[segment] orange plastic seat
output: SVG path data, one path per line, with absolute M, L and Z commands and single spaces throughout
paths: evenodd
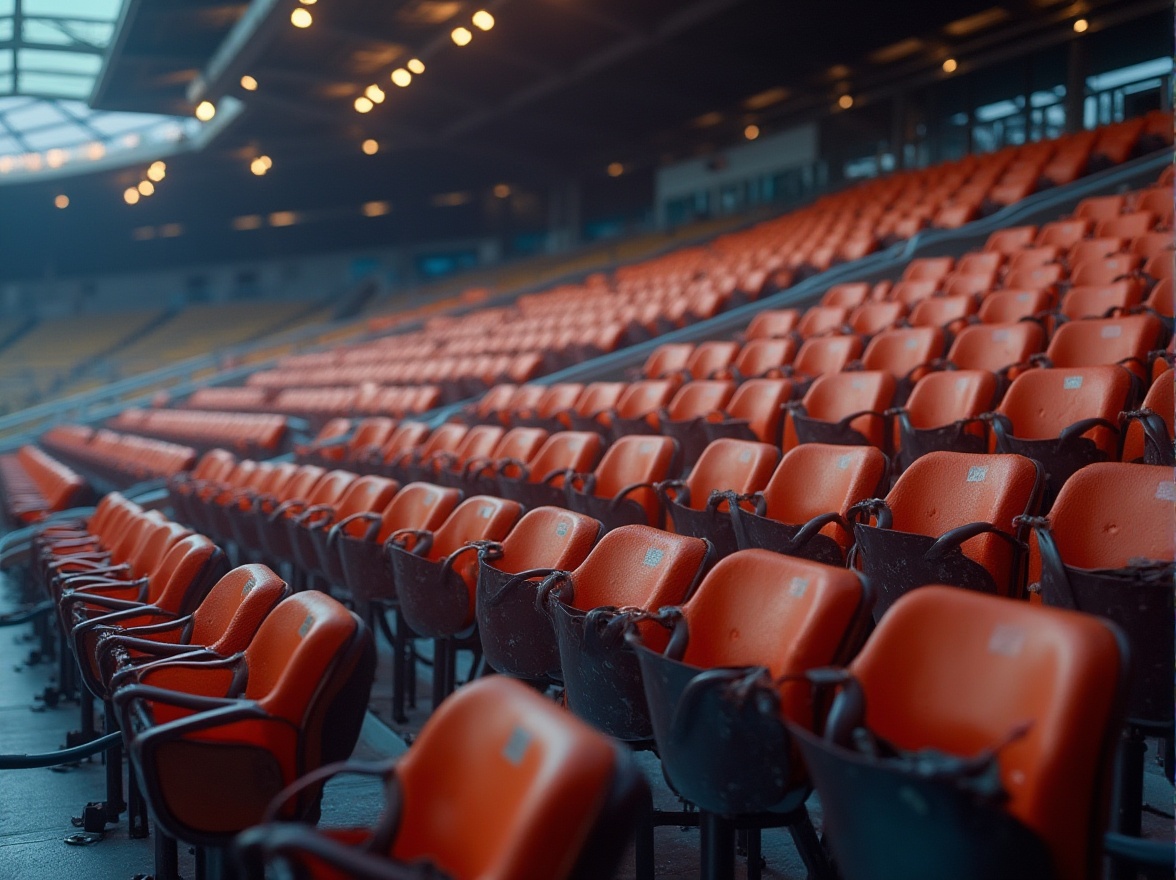
M 1143 258 L 1134 254 L 1116 254 L 1097 260 L 1090 260 L 1074 266 L 1071 272 L 1071 283 L 1077 285 L 1108 285 L 1127 282 L 1137 287 L 1140 282 L 1133 275 L 1138 272 L 1143 263 Z
M 747 379 L 783 375 L 783 368 L 791 364 L 796 352 L 796 344 L 791 337 L 783 338 L 764 338 L 752 339 L 745 343 L 727 373 L 738 382 Z
M 1119 444 L 1118 414 L 1126 407 L 1131 391 L 1131 377 L 1128 371 L 1114 364 L 1088 367 L 1029 370 L 1013 381 L 1000 405 L 990 419 L 997 450 L 1021 454 L 1038 460 L 1046 470 L 1049 487 L 1055 494 L 1073 472 L 1091 462 L 1118 458 Z
M 720 561 L 681 608 L 662 612 L 672 621 L 670 632 L 652 623 L 643 624 L 630 639 L 642 667 L 645 696 L 664 773 L 673 790 L 702 810 L 702 849 L 708 853 L 704 875 L 720 864 L 733 869 L 735 850 L 732 830 L 742 826 L 789 825 L 812 831 L 804 801 L 808 793 L 804 766 L 779 718 L 815 731 L 823 725 L 822 707 L 814 703 L 805 682 L 776 683 L 783 677 L 802 677 L 808 670 L 848 662 L 863 641 L 869 621 L 870 595 L 853 571 L 754 549 L 742 551 Z M 795 833 L 805 864 L 817 871 L 832 869 L 814 833 Z
M 899 302 L 910 308 L 919 302 L 935 295 L 939 288 L 939 281 L 927 279 L 901 281 L 893 285 L 889 294 L 889 300 Z
M 744 333 L 745 338 L 749 340 L 764 338 L 783 338 L 792 334 L 796 328 L 800 315 L 796 309 L 785 309 L 783 310 L 765 310 L 757 313 L 749 323 Z
M 1119 216 L 1124 210 L 1126 203 L 1126 198 L 1121 195 L 1109 195 L 1107 196 L 1089 197 L 1079 202 L 1074 212 L 1074 217 L 1096 222 Z
M 872 336 L 895 326 L 904 318 L 908 310 L 906 304 L 896 301 L 867 302 L 853 310 L 849 318 L 848 325 L 853 332 L 862 336 Z
M 902 274 L 902 280 L 922 280 L 941 281 L 955 268 L 955 258 L 950 256 L 918 258 L 908 263 Z
M 622 638 L 626 625 L 665 606 L 680 605 L 693 593 L 704 573 L 710 553 L 706 541 L 639 525 L 622 526 L 605 535 L 581 565 L 560 577 L 553 577 L 542 595 L 555 629 L 568 708 L 600 730 L 625 741 L 649 740 L 652 734 L 636 659 Z
M 767 484 L 780 458 L 780 450 L 775 446 L 751 441 L 723 438 L 708 444 L 684 480 L 664 481 L 657 487 L 664 507 L 669 515 L 673 531 L 709 540 L 720 558 L 738 549 L 728 510 L 733 498 L 762 490 Z
M 606 452 L 594 471 L 569 477 L 566 507 L 600 520 L 608 530 L 627 524 L 660 525 L 665 515 L 654 486 L 673 475 L 679 452 L 676 440 L 662 436 L 625 436 L 616 441 Z
M 789 379 L 765 379 L 747 380 L 737 388 L 724 409 L 708 414 L 704 428 L 709 443 L 724 436 L 747 440 L 757 440 L 774 445 L 779 445 L 782 431 L 784 404 L 792 398 L 793 384 Z
M 845 517 L 854 505 L 877 494 L 884 486 L 889 470 L 887 458 L 878 448 L 870 446 L 849 447 L 818 443 L 799 445 L 786 453 L 764 489 L 750 499 L 754 510 L 732 509 L 731 515 L 739 549 L 760 548 L 840 566 L 852 541 L 852 531 Z
M 604 420 L 614 438 L 630 434 L 648 434 L 657 433 L 659 426 L 658 413 L 668 406 L 679 386 L 677 380 L 662 379 L 633 382 L 621 396 L 616 407 Z
M 1072 219 L 1055 221 L 1042 226 L 1036 237 L 1035 242 L 1036 246 L 1046 246 L 1053 245 L 1066 250 L 1088 236 L 1093 226 L 1092 221 L 1085 219 Z
M 566 426 L 576 430 L 599 430 L 602 424 L 598 420 L 601 415 L 615 409 L 622 395 L 628 387 L 628 382 L 597 382 L 588 384 L 566 415 L 567 421 Z
M 1024 557 L 1023 528 L 1013 524 L 1016 517 L 1035 514 L 1041 500 L 1045 474 L 1037 463 L 1021 455 L 988 455 L 934 450 L 915 460 L 899 478 L 885 499 L 864 500 L 852 512 L 857 564 L 879 593 L 874 616 L 879 619 L 901 595 L 927 584 L 947 584 L 1002 596 L 1021 597 L 1024 589 L 1022 570 Z
M 1134 239 L 1151 231 L 1156 226 L 1156 215 L 1146 210 L 1122 214 L 1116 217 L 1105 219 L 1098 223 L 1096 229 L 1096 235 L 1103 237 L 1117 237 L 1127 239 Z
M 329 528 L 336 522 L 344 520 L 358 513 L 379 511 L 385 508 L 399 490 L 400 484 L 393 480 L 376 476 L 362 476 L 352 481 L 335 503 L 324 503 L 310 506 L 291 520 L 291 540 L 296 562 L 304 571 L 324 576 L 333 584 L 342 584 L 343 575 L 337 555 L 331 552 L 328 543 Z
M 870 288 L 868 284 L 864 282 L 849 283 L 833 285 L 821 296 L 820 306 L 856 308 L 862 305 L 869 298 Z
M 895 423 L 895 449 L 900 470 L 904 470 L 918 457 L 934 450 L 949 450 L 978 453 L 986 452 L 986 439 L 980 415 L 989 411 L 996 397 L 997 381 L 993 373 L 986 370 L 952 370 L 927 374 L 917 382 L 905 405 L 892 412 Z
M 962 370 L 981 370 L 1004 376 L 1018 366 L 1027 366 L 1032 356 L 1041 352 L 1045 344 L 1045 330 L 1039 323 L 1019 321 L 1012 323 L 995 323 L 974 325 L 964 328 L 955 339 L 947 356 L 947 361 Z
M 734 362 L 740 351 L 740 343 L 728 341 L 710 341 L 701 343 L 696 347 L 687 363 L 686 373 L 695 380 L 702 380 L 714 378 Z
M 1147 376 L 1148 353 L 1156 349 L 1162 330 L 1161 322 L 1153 315 L 1136 315 L 1105 319 L 1091 319 L 1069 322 L 1058 327 L 1046 351 L 1043 362 L 1050 366 L 1070 368 L 1106 364 L 1119 364 L 1128 368 L 1142 379 Z
M 1173 441 L 1176 436 L 1176 402 L 1173 379 L 1176 375 L 1170 370 L 1159 375 L 1153 382 L 1139 409 L 1120 414 L 1120 420 L 1124 422 L 1122 458 L 1123 462 L 1143 462 L 1156 465 L 1172 465 L 1176 463 Z
M 881 448 L 885 445 L 885 412 L 893 401 L 897 383 L 889 372 L 877 370 L 828 374 L 820 377 L 810 387 L 801 401 L 789 405 L 784 448 L 789 449 L 799 443 L 831 443 L 845 445 L 872 445 Z
M 1032 246 L 1037 234 L 1037 226 L 1019 226 L 998 230 L 989 235 L 984 248 L 985 252 L 996 252 L 1009 256 L 1025 248 Z
M 246 833 L 238 843 L 247 863 L 283 866 L 300 877 L 326 879 L 346 876 L 371 880 L 420 869 L 458 880 L 529 880 L 588 880 L 613 876 L 649 797 L 648 785 L 628 752 L 525 685 L 497 675 L 465 686 L 428 719 L 410 750 L 391 766 L 345 768 L 341 771 L 385 774 L 389 807 L 372 828 L 317 830 L 288 823 L 265 824 Z M 454 835 L 453 828 L 480 829 L 486 833 Z
M 667 343 L 656 348 L 649 356 L 641 369 L 641 375 L 649 379 L 659 379 L 669 376 L 679 374 L 686 370 L 689 359 L 693 353 L 695 346 L 689 343 Z
M 821 740 L 798 725 L 791 725 L 822 802 L 833 857 L 846 880 L 930 880 L 934 878 L 1055 877 L 1059 880 L 1092 880 L 1102 872 L 1103 841 L 1112 777 L 1113 743 L 1118 735 L 1127 659 L 1118 631 L 1098 618 L 930 585 L 902 598 L 883 619 L 859 655 L 849 664 L 847 677 L 830 710 L 831 723 Z M 966 760 L 994 752 L 993 783 L 1005 794 L 986 799 L 960 790 L 959 771 L 946 769 L 942 776 L 913 772 L 909 757 L 917 752 L 933 760 L 933 752 Z M 908 760 L 883 758 L 854 743 L 875 740 L 899 749 Z M 937 841 L 933 849 L 917 846 L 889 854 L 877 842 L 895 839 Z
M 533 457 L 526 462 L 507 459 L 497 467 L 498 494 L 520 502 L 529 508 L 544 506 L 562 506 L 565 502 L 564 485 L 568 474 L 585 472 L 594 468 L 600 458 L 604 445 L 601 435 L 595 432 L 569 431 L 550 435 Z
M 1032 290 L 1006 289 L 992 292 L 986 296 L 980 306 L 977 316 L 982 323 L 991 324 L 1004 324 L 1033 318 L 1052 308 L 1054 301 L 1052 293 L 1046 289 Z
M 138 682 L 115 691 L 114 698 L 139 782 L 159 829 L 180 840 L 200 845 L 223 846 L 237 833 L 262 821 L 271 799 L 300 776 L 349 756 L 357 741 L 375 670 L 375 651 L 370 633 L 358 617 L 325 594 L 308 590 L 285 599 L 267 616 L 244 652 L 204 663 L 160 662 L 139 671 Z M 311 785 L 286 800 L 277 813 L 283 820 L 306 819 L 316 810 L 322 784 Z
M 866 370 L 880 370 L 888 372 L 905 391 L 923 375 L 933 361 L 943 356 L 945 347 L 944 332 L 937 326 L 918 326 L 909 328 L 889 330 L 875 336 L 866 348 L 861 359 L 862 367 Z
M 1079 320 L 1087 318 L 1103 318 L 1131 310 L 1140 303 L 1143 295 L 1139 285 L 1127 280 L 1102 284 L 1078 285 L 1071 287 L 1062 298 L 1059 307 L 1060 314 L 1071 320 Z
M 791 373 L 799 377 L 813 378 L 829 373 L 839 372 L 861 355 L 863 344 L 861 338 L 855 335 L 829 335 L 806 340 L 800 347 L 793 361 Z

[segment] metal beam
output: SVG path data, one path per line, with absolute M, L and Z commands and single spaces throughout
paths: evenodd
M 227 92 L 231 86 L 263 53 L 284 22 L 285 0 L 252 0 L 248 8 L 226 36 L 202 72 L 189 85 L 186 96 L 190 103 L 196 104 L 205 99 L 214 100 Z
M 113 60 L 121 55 L 141 6 L 142 0 L 124 0 L 111 41 L 103 57 L 102 64 L 92 87 L 88 102 L 91 107 L 99 108 L 113 77 Z

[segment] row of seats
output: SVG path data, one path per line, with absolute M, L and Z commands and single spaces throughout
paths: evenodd
M 202 447 L 228 447 L 245 454 L 263 457 L 271 457 L 283 451 L 290 430 L 286 416 L 258 413 L 205 412 L 165 409 L 145 410 L 137 408 L 127 408 L 109 421 L 107 426 L 115 430 Z
M 126 486 L 140 481 L 170 477 L 191 468 L 197 459 L 196 450 L 189 446 L 102 429 L 97 430 L 79 425 L 63 425 L 48 429 L 38 441 L 49 450 L 87 473 L 116 486 Z
M 232 835 L 262 820 L 270 800 L 301 775 L 349 756 L 356 743 L 374 675 L 375 657 L 371 635 L 360 619 L 329 596 L 311 591 L 292 596 L 286 583 L 265 566 L 251 565 L 227 571 L 226 556 L 207 538 L 111 492 L 88 520 L 53 524 L 36 536 L 33 571 L 54 603 L 63 634 L 87 693 L 105 706 L 107 731 L 120 730 L 132 765 L 129 796 L 123 804 L 118 750 L 107 753 L 108 791 L 100 822 L 114 822 L 125 808 L 134 836 L 145 835 L 147 812 L 155 820 L 157 837 L 171 841 L 172 864 L 157 864 L 157 871 L 174 877 L 174 839 L 205 846 L 226 845 Z M 287 798 L 277 816 L 291 820 L 316 815 L 321 788 L 307 787 L 299 798 Z
M 88 485 L 84 479 L 67 466 L 33 445 L 25 445 L 13 453 L 0 456 L 0 494 L 3 512 L 10 527 L 37 522 L 52 513 L 78 506 L 88 491 Z

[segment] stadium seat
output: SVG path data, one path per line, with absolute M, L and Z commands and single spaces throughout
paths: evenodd
M 262 880 L 268 864 L 306 878 L 348 877 L 371 880 L 420 872 L 462 880 L 493 877 L 499 880 L 591 880 L 613 876 L 650 796 L 647 783 L 629 753 L 524 685 L 493 676 L 462 689 L 427 720 L 410 750 L 392 765 L 331 768 L 331 772 L 377 773 L 386 777 L 388 808 L 372 828 L 318 830 L 287 822 L 267 823 L 246 832 L 236 842 L 246 868 L 244 880 Z M 303 779 L 298 789 L 322 784 L 323 775 Z M 485 830 L 486 834 L 454 834 L 454 828 Z
M 1030 321 L 1018 321 L 1010 323 L 996 323 L 973 325 L 963 329 L 952 344 L 946 359 L 950 365 L 963 370 L 983 370 L 997 375 L 1004 379 L 1021 370 L 1029 368 L 1034 355 L 1040 354 L 1045 344 L 1045 330 L 1041 325 Z
M 899 471 L 905 470 L 917 457 L 936 450 L 982 453 L 987 450 L 985 433 L 980 415 L 991 410 L 997 394 L 996 376 L 986 370 L 953 370 L 927 374 L 917 382 L 905 405 L 889 412 L 895 423 L 895 456 Z
M 983 455 L 935 450 L 915 460 L 899 478 L 885 499 L 868 499 L 849 511 L 855 539 L 854 560 L 879 595 L 874 614 L 880 619 L 900 596 L 928 584 L 948 584 L 986 593 L 1015 597 L 1023 596 L 1024 529 L 1014 524 L 1015 517 L 1036 514 L 1041 501 L 1044 479 L 1041 465 L 1020 455 Z
M 850 447 L 809 442 L 796 447 L 785 454 L 764 489 L 749 498 L 754 510 L 750 512 L 739 506 L 729 508 L 739 549 L 760 548 L 834 565 L 843 565 L 852 540 L 852 531 L 846 517 L 854 505 L 875 495 L 886 486 L 889 468 L 886 456 L 874 446 Z
M 1119 364 L 1128 368 L 1141 379 L 1147 376 L 1148 353 L 1156 349 L 1163 329 L 1161 322 L 1154 315 L 1135 315 L 1105 319 L 1090 319 L 1065 323 L 1057 328 L 1041 361 L 1046 366 L 1071 368 L 1110 364 Z
M 1029 370 L 1013 381 L 999 407 L 988 418 L 998 452 L 1024 455 L 1039 461 L 1045 470 L 1052 498 L 1073 472 L 1092 462 L 1119 459 L 1119 412 L 1127 408 L 1131 390 L 1131 373 L 1113 364 L 1081 368 Z
M 628 638 L 639 659 L 657 749 L 667 781 L 674 791 L 700 809 L 702 877 L 709 879 L 733 875 L 736 828 L 787 825 L 808 869 L 820 877 L 832 873 L 804 805 L 810 791 L 805 770 L 780 718 L 814 731 L 824 725 L 803 681 L 786 681 L 810 670 L 848 662 L 860 647 L 870 622 L 871 595 L 854 571 L 758 550 L 745 550 L 720 561 L 705 577 L 695 593 L 678 608 L 661 610 L 670 631 L 652 622 L 642 623 Z
M 766 338 L 785 338 L 789 336 L 795 331 L 800 315 L 798 311 L 793 309 L 773 310 L 768 309 L 758 312 L 748 325 L 744 333 L 747 340 Z
M 722 410 L 732 396 L 735 389 L 735 382 L 719 380 L 695 380 L 682 385 L 665 409 L 658 415 L 660 433 L 675 439 L 679 445 L 681 466 L 688 469 L 698 458 L 707 444 L 705 426 L 708 413 Z
M 1019 289 L 1006 289 L 992 292 L 985 297 L 978 310 L 977 317 L 984 324 L 1004 324 L 1034 318 L 1052 308 L 1055 299 L 1051 291 L 1044 289 L 1025 290 Z
M 606 533 L 579 568 L 551 578 L 540 595 L 555 626 L 567 706 L 602 732 L 626 741 L 649 741 L 652 733 L 636 658 L 622 639 L 625 627 L 647 615 L 657 613 L 663 606 L 678 605 L 688 599 L 700 581 L 709 562 L 710 546 L 701 539 L 667 533 L 647 526 L 630 525 Z
M 782 368 L 791 364 L 796 352 L 796 345 L 794 339 L 789 337 L 781 338 L 762 338 L 750 340 L 744 344 L 735 360 L 729 369 L 721 372 L 721 378 L 734 378 L 738 383 L 751 378 L 772 377 L 783 375 Z
M 839 372 L 862 354 L 863 346 L 861 338 L 855 335 L 834 336 L 830 335 L 806 340 L 800 347 L 793 361 L 789 375 L 810 380 L 822 375 Z
M 784 405 L 792 397 L 793 385 L 789 379 L 751 379 L 742 383 L 735 391 L 724 410 L 708 414 L 704 427 L 708 442 L 724 437 L 748 440 L 755 440 L 779 446 L 782 429 Z
M 399 490 L 400 484 L 393 480 L 376 476 L 361 476 L 350 483 L 335 503 L 326 502 L 310 506 L 291 519 L 291 541 L 296 561 L 304 572 L 322 576 L 331 584 L 341 584 L 343 576 L 336 557 L 328 551 L 329 528 L 335 523 L 359 513 L 383 510 Z
M 498 495 L 518 501 L 528 508 L 565 505 L 564 485 L 568 474 L 590 471 L 597 463 L 604 447 L 603 437 L 595 432 L 568 431 L 551 434 L 529 461 L 503 460 L 497 467 Z
M 802 400 L 788 405 L 788 419 L 785 429 L 785 448 L 790 449 L 798 443 L 829 443 L 847 445 L 865 444 L 885 448 L 886 420 L 884 414 L 894 399 L 897 383 L 889 372 L 875 370 L 825 374 L 818 378 L 809 388 Z
M 662 525 L 665 513 L 654 486 L 675 474 L 679 454 L 678 444 L 673 438 L 660 436 L 625 436 L 612 443 L 593 472 L 569 475 L 566 482 L 567 494 L 565 506 L 601 521 L 607 530 L 630 524 Z
M 602 420 L 604 427 L 595 429 L 606 431 L 614 439 L 631 434 L 657 434 L 659 427 L 658 413 L 668 406 L 678 387 L 678 380 L 663 379 L 633 382 L 621 396 L 615 409 L 605 415 Z
M 853 333 L 866 337 L 870 337 L 894 327 L 906 316 L 908 309 L 904 303 L 893 301 L 883 301 L 881 302 L 867 302 L 854 309 L 848 318 L 847 325 Z
M 738 503 L 738 497 L 760 491 L 766 486 L 780 459 L 780 449 L 768 444 L 727 438 L 715 440 L 707 446 L 685 479 L 661 482 L 657 488 L 674 532 L 709 539 L 719 559 L 738 549 L 728 510 L 731 503 Z
M 1173 374 L 1170 370 L 1160 374 L 1153 382 L 1139 409 L 1120 413 L 1120 421 L 1124 423 L 1122 461 L 1171 466 L 1176 463 L 1176 450 L 1172 444 L 1176 438 L 1174 390 Z
M 1117 630 L 1095 617 L 1036 607 L 940 586 L 928 586 L 898 600 L 845 672 L 823 672 L 819 682 L 843 680 L 821 738 L 790 723 L 820 797 L 830 849 L 844 880 L 911 880 L 1057 877 L 1061 880 L 1091 880 L 1101 874 L 1102 838 L 1110 793 L 1111 759 L 1120 721 L 1123 681 L 1129 661 Z M 888 841 L 911 840 L 911 846 L 893 850 Z
M 542 507 L 528 512 L 499 544 L 480 548 L 476 604 L 478 634 L 486 662 L 497 672 L 535 682 L 557 682 L 559 666 L 558 650 L 549 618 L 537 601 L 544 580 L 554 572 L 571 570 L 580 566 L 598 541 L 603 531 L 601 524 L 590 517 L 553 507 Z

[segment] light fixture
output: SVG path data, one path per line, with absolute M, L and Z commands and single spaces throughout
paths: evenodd
M 48 167 L 53 168 L 59 168 L 66 163 L 67 155 L 64 150 L 57 148 L 49 150 L 45 155 L 45 160 Z
M 471 31 L 464 27 L 459 26 L 451 32 L 451 38 L 456 45 L 461 46 L 467 46 L 471 41 L 473 36 Z
M 406 61 L 406 66 L 411 73 L 418 75 L 423 74 L 426 68 L 424 64 L 420 59 L 413 58 Z
M 146 175 L 149 180 L 156 182 L 163 180 L 166 175 L 166 164 L 160 160 L 152 163 L 146 171 Z
M 390 77 L 392 82 L 399 87 L 406 87 L 411 83 L 412 75 L 409 71 L 404 68 L 398 68 L 393 70 Z
M 134 205 L 138 203 L 141 197 L 139 191 L 134 187 L 128 187 L 123 194 L 124 201 L 129 205 Z
M 511 194 L 511 190 L 510 186 L 504 183 L 502 183 L 494 186 L 493 191 L 494 196 L 501 199 L 508 198 Z
M 268 156 L 262 155 L 253 159 L 250 164 L 250 171 L 256 176 L 264 176 L 272 166 L 272 161 Z
M 1083 33 L 1087 31 L 1089 27 L 1089 23 L 1087 19 L 1083 18 L 1079 18 L 1073 22 L 1073 30 L 1077 33 Z
M 607 167 L 606 171 L 609 176 L 615 178 L 621 176 L 624 172 L 625 169 L 623 164 L 619 162 L 612 162 Z
M 852 107 L 854 103 L 854 100 L 852 96 L 848 94 L 843 94 L 838 99 L 838 106 L 842 109 L 848 109 Z
M 745 127 L 743 134 L 745 138 L 750 141 L 758 138 L 760 134 L 760 130 L 758 126 L 754 124 L 750 124 Z
M 233 229 L 239 231 L 255 230 L 260 228 L 263 222 L 262 217 L 258 215 L 245 215 L 234 218 L 230 224 Z
M 364 203 L 361 207 L 361 212 L 368 218 L 383 216 L 389 213 L 391 209 L 390 203 L 384 201 L 372 201 Z
M 309 28 L 313 23 L 313 17 L 308 9 L 301 7 L 297 7 L 291 12 L 290 19 L 291 23 L 296 27 L 302 29 Z
M 386 93 L 376 84 L 371 84 L 365 90 L 365 96 L 375 104 L 383 103 L 386 97 Z
M 99 160 L 105 156 L 106 149 L 103 143 L 95 141 L 90 143 L 86 148 L 86 154 L 87 158 L 93 161 Z
M 308 6 L 314 5 L 318 0 L 299 0 L 303 5 Z
M 162 238 L 173 238 L 182 235 L 183 231 L 183 225 L 179 223 L 168 223 L 160 227 L 159 233 Z
M 957 61 L 953 58 L 948 58 L 942 62 L 942 68 L 945 73 L 952 73 L 956 71 L 958 67 Z
M 268 219 L 271 226 L 278 227 L 293 226 L 297 221 L 297 214 L 292 211 L 278 211 L 270 214 Z
M 479 10 L 472 15 L 472 22 L 474 26 L 483 31 L 490 31 L 494 26 L 495 20 L 492 14 L 485 10 Z
M 70 203 L 70 200 L 66 194 L 59 194 L 54 199 L 54 206 L 59 209 L 64 209 L 68 207 Z
M 243 75 L 240 80 L 240 84 L 242 88 L 248 91 L 256 91 L 258 87 L 258 82 L 252 75 Z
M 368 139 L 364 140 L 361 146 L 362 152 L 366 155 L 375 155 L 379 150 L 379 143 L 374 139 Z
M 374 105 L 372 101 L 367 97 L 361 95 L 355 99 L 354 104 L 355 110 L 360 113 L 368 113 L 373 109 Z
M 155 191 L 154 184 L 149 180 L 143 180 L 138 185 L 137 189 L 141 195 L 147 197 L 153 195 Z
M 216 114 L 216 106 L 211 102 L 206 100 L 200 102 L 196 107 L 194 113 L 197 119 L 202 122 L 207 122 L 214 118 Z
M 272 169 L 273 165 L 272 159 L 267 155 L 263 154 L 258 157 L 260 162 L 264 163 L 267 170 Z

